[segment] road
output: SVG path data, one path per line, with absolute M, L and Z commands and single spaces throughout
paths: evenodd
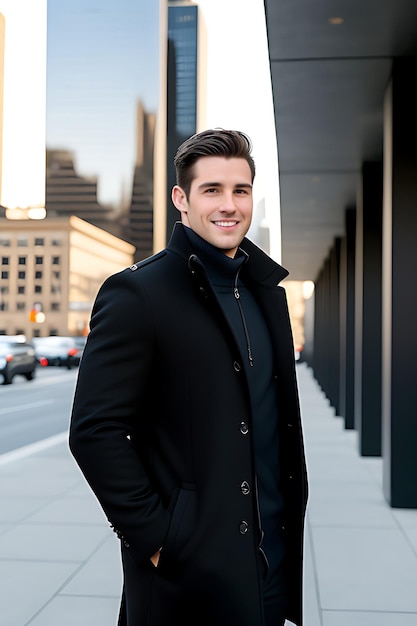
M 15 377 L 12 384 L 6 386 L 0 385 L 0 455 L 58 434 L 68 430 L 70 411 L 78 368 L 68 369 L 56 367 L 50 367 L 44 368 L 38 367 L 35 379 L 31 382 L 20 376 Z

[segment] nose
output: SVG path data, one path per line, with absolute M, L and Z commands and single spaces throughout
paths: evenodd
M 230 212 L 234 212 L 236 209 L 234 199 L 234 194 L 231 192 L 225 192 L 222 196 L 222 203 L 220 209 L 222 211 L 230 213 Z

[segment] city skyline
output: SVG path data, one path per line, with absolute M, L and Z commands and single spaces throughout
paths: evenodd
M 71 149 L 75 155 L 77 171 L 83 176 L 93 176 L 98 178 L 98 199 L 100 203 L 117 205 L 132 188 L 135 152 L 135 111 L 138 100 L 142 100 L 147 111 L 158 113 L 160 69 L 160 7 L 166 6 L 165 0 L 138 3 L 133 0 L 122 0 L 115 15 L 113 2 L 105 0 L 98 5 L 97 0 L 76 0 L 68 6 L 57 0 L 48 0 L 47 141 L 47 149 Z M 254 193 L 255 206 L 254 227 L 264 226 L 270 232 L 270 253 L 279 263 L 281 255 L 281 234 L 277 147 L 263 0 L 201 0 L 197 3 L 207 28 L 207 95 L 205 127 L 238 128 L 248 133 L 253 142 L 253 151 L 257 166 Z

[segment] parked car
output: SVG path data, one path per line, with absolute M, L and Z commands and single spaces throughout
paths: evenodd
M 64 366 L 68 369 L 78 365 L 82 354 L 82 348 L 74 341 L 74 337 L 66 336 L 49 336 L 47 337 L 35 337 L 33 340 L 37 360 L 41 366 Z
M 78 362 L 80 361 L 83 354 L 83 353 L 87 338 L 86 336 L 73 336 L 72 338 L 75 344 L 78 349 L 78 355 L 77 353 Z
M 15 375 L 23 375 L 29 381 L 34 379 L 36 370 L 37 362 L 34 346 L 27 342 L 20 339 L 9 336 L 0 336 L 0 374 L 3 378 L 3 384 L 11 384 Z

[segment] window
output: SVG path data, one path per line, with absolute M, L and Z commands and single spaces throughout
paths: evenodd
M 60 311 L 60 303 L 56 302 L 52 302 L 51 305 L 51 311 Z
M 9 257 L 2 257 L 2 265 L 9 265 Z
M 0 311 L 8 311 L 8 303 L 6 302 L 1 301 L 0 304 Z
M 18 247 L 27 247 L 28 245 L 28 240 L 26 239 L 18 239 L 17 243 Z
M 53 278 L 57 279 L 58 281 L 60 278 L 60 271 L 53 271 L 52 274 Z
M 60 265 L 60 257 L 58 256 L 53 256 L 52 259 L 52 265 Z
M 24 271 L 18 271 L 18 279 L 20 279 L 24 280 L 26 277 L 26 272 Z
M 59 285 L 51 285 L 51 294 L 57 294 L 61 293 L 61 289 Z
M 25 302 L 17 302 L 17 311 L 24 311 L 26 307 L 26 306 Z
M 42 293 L 42 286 L 40 285 L 35 285 L 34 292 L 37 293 Z
M 44 244 L 44 238 L 35 238 L 35 246 L 43 246 Z
M 62 241 L 58 239 L 52 239 L 52 246 L 60 246 L 62 245 Z
M 0 295 L 4 294 L 8 294 L 9 292 L 9 287 L 7 286 L 1 286 L 0 289 Z
M 26 257 L 22 256 L 21 256 L 19 257 L 18 258 L 18 264 L 21 265 L 26 265 Z
M 0 239 L 0 246 L 7 247 L 11 246 L 10 245 L 10 240 L 8 239 Z
M 40 265 L 43 264 L 43 256 L 35 256 L 35 263 L 36 265 Z
M 9 272 L 7 271 L 2 271 L 1 274 L 1 278 L 6 280 L 7 279 L 9 278 Z
M 17 293 L 21 295 L 25 293 L 25 286 L 18 286 L 18 288 Z
M 42 279 L 43 273 L 42 271 L 35 271 L 35 279 Z

